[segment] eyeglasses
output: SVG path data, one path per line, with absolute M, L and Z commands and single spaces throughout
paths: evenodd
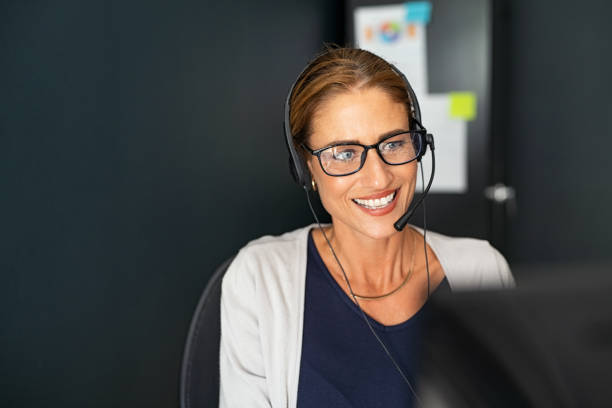
M 322 169 L 325 173 L 331 176 L 345 176 L 358 172 L 363 166 L 367 157 L 367 153 L 369 149 L 376 149 L 379 156 L 387 165 L 400 165 L 408 163 L 418 158 L 421 151 L 426 133 L 424 129 L 405 131 L 387 136 L 374 145 L 365 145 L 353 143 L 340 143 L 314 150 L 303 144 L 301 145 L 312 155 L 317 156 Z

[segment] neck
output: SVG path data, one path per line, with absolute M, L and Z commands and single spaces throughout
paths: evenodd
M 414 254 L 414 247 L 415 231 L 408 227 L 401 232 L 396 232 L 389 236 L 382 238 L 373 238 L 365 235 L 341 223 L 335 222 L 326 232 L 329 239 L 348 277 L 355 292 L 380 293 L 394 289 L 404 278 L 407 273 Z M 330 252 L 325 242 L 323 251 Z M 337 273 L 342 273 L 333 266 Z M 334 259 L 332 264 L 336 264 Z

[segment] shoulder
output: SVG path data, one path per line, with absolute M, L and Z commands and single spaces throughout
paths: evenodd
M 243 288 L 261 281 L 268 281 L 282 279 L 290 281 L 299 273 L 300 266 L 306 262 L 306 256 L 308 233 L 312 226 L 307 226 L 277 236 L 267 235 L 251 241 L 240 250 L 227 270 L 223 283 L 224 287 L 232 283 Z
M 509 288 L 514 286 L 514 280 L 507 262 L 501 253 L 487 241 L 483 240 L 465 237 L 452 237 L 431 231 L 427 231 L 427 241 L 439 260 L 450 286 L 454 290 L 477 289 Z
M 230 268 L 236 264 L 253 264 L 256 266 L 264 266 L 271 267 L 281 264 L 286 266 L 296 259 L 299 254 L 306 251 L 308 235 L 311 226 L 306 226 L 277 236 L 267 235 L 251 241 L 239 251 Z
M 277 236 L 269 235 L 263 236 L 250 242 L 241 249 L 240 253 L 253 256 L 260 256 L 265 254 L 270 255 L 276 255 L 285 254 L 285 251 L 290 250 L 296 250 L 302 243 L 306 243 L 309 231 L 312 226 L 306 226 Z

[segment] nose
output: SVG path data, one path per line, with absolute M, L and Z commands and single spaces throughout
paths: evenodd
M 375 149 L 370 149 L 367 153 L 366 159 L 362 169 L 361 169 L 359 173 L 362 179 L 362 181 L 366 186 L 374 188 L 384 188 L 388 186 L 392 178 L 392 174 L 390 170 L 390 166 L 383 162 Z

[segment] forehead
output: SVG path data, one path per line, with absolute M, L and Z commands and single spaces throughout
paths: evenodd
M 313 116 L 311 127 L 312 131 L 309 142 L 313 149 L 337 142 L 348 141 L 358 141 L 363 144 L 372 144 L 377 142 L 381 135 L 397 129 L 408 129 L 409 123 L 407 111 L 404 105 L 393 100 L 390 95 L 378 88 L 368 88 L 349 91 L 336 95 L 321 104 Z

